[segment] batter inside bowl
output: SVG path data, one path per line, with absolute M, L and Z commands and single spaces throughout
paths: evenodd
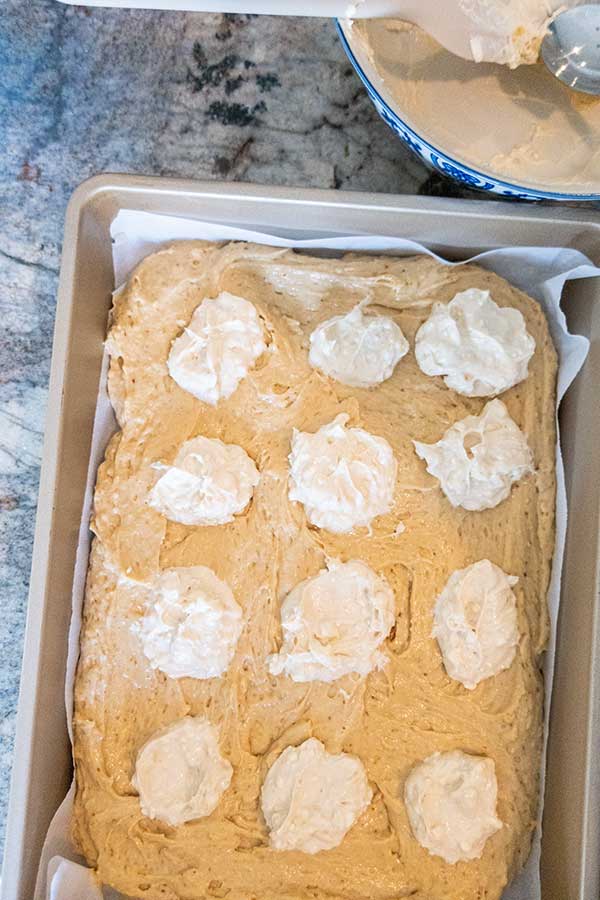
M 393 19 L 373 19 L 353 23 L 345 32 L 355 58 L 372 86 L 401 120 L 435 151 L 473 169 L 480 177 L 469 183 L 478 186 L 485 184 L 486 177 L 501 180 L 516 191 L 521 188 L 559 195 L 590 195 L 600 193 L 600 99 L 571 90 L 551 75 L 542 62 L 510 70 L 507 66 L 461 59 L 442 48 L 434 39 L 418 28 Z

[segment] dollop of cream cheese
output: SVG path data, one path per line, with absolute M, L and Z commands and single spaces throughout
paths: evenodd
M 495 399 L 486 404 L 480 416 L 468 416 L 451 426 L 439 441 L 430 445 L 413 440 L 417 455 L 427 463 L 427 471 L 439 480 L 441 488 L 452 505 L 474 511 L 495 507 L 509 496 L 512 484 L 534 471 L 532 454 L 525 437 L 511 417 L 502 401 Z
M 233 657 L 243 627 L 241 607 L 237 603 L 229 586 L 205 565 L 167 569 L 161 573 L 152 589 L 152 600 L 143 618 L 134 627 L 142 643 L 144 653 L 151 665 L 172 678 L 189 677 L 199 679 L 218 677 L 226 671 Z
M 569 2 L 562 4 L 560 0 L 459 0 L 459 10 L 465 14 L 470 25 L 470 47 L 475 62 L 494 62 L 514 68 L 524 64 L 534 64 L 538 60 L 541 44 L 556 10 L 570 6 Z
M 417 841 L 433 855 L 440 856 L 449 864 L 480 858 L 486 841 L 503 826 L 496 813 L 497 797 L 497 784 L 494 762 L 490 758 L 470 755 L 456 749 L 455 751 L 432 754 L 410 772 L 405 785 L 405 804 L 413 833 Z
M 323 322 L 311 333 L 310 341 L 309 364 L 337 381 L 350 386 L 362 388 L 374 387 L 391 377 L 398 362 L 408 351 L 409 345 L 400 328 L 391 318 L 382 316 L 364 316 L 363 309 L 365 305 L 364 300 L 345 315 L 334 317 Z
M 378 649 L 388 635 L 395 621 L 395 606 L 393 590 L 387 582 L 362 561 L 353 560 L 347 563 L 330 562 L 327 569 L 297 585 L 286 597 L 281 607 L 281 618 L 284 640 L 280 652 L 269 658 L 269 670 L 276 675 L 284 673 L 297 682 L 319 681 L 331 682 L 353 672 L 364 676 L 374 669 L 385 666 L 387 657 Z
M 231 765 L 220 753 L 217 729 L 205 718 L 185 717 L 156 733 L 143 745 L 138 754 L 132 784 L 139 794 L 141 809 L 145 816 L 176 826 L 188 821 L 210 815 L 218 804 L 223 793 L 230 785 L 233 770 Z
M 338 846 L 358 818 L 369 806 L 372 796 L 363 764 L 355 757 L 342 753 L 336 755 L 328 753 L 321 742 L 311 737 L 299 746 L 285 749 L 268 771 L 261 791 L 261 807 L 270 835 L 270 846 L 277 851 L 294 850 L 312 854 Z
M 507 390 L 527 377 L 529 362 L 535 350 L 535 340 L 527 331 L 524 318 L 520 311 L 511 307 L 499 307 L 488 292 L 473 288 L 459 293 L 447 304 L 435 303 L 428 319 L 417 331 L 415 342 L 415 357 L 420 368 L 426 375 L 443 377 L 448 387 L 465 396 L 494 396 Z
M 512 587 L 518 582 L 518 578 L 507 574 L 500 568 L 485 558 L 451 574 L 436 602 L 432 635 L 437 639 L 448 676 L 462 683 L 467 689 L 474 689 L 480 681 L 489 678 L 510 667 L 514 659 L 519 639 L 516 599 Z
M 397 469 L 397 464 L 391 447 L 387 441 L 360 428 L 347 428 L 348 414 L 341 414 L 314 433 L 300 432 L 294 429 L 290 457 L 289 499 L 303 503 L 308 520 L 314 525 L 337 533 L 347 533 L 360 526 L 369 526 L 374 518 L 389 511 L 392 505 Z
M 224 291 L 215 298 L 206 298 L 195 310 L 190 322 L 181 335 L 174 340 L 167 362 L 170 375 L 183 389 L 199 399 L 213 406 L 232 395 L 241 381 L 266 349 L 263 326 L 254 305 L 246 299 Z
M 199 436 L 183 443 L 172 466 L 160 467 L 166 469 L 148 495 L 148 503 L 169 519 L 187 525 L 218 525 L 231 522 L 235 515 L 243 511 L 250 501 L 260 476 L 253 461 L 239 445 L 226 444 L 220 440 Z

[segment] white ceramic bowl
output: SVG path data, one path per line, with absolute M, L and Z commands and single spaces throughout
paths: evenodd
M 600 200 L 600 99 L 571 91 L 552 77 L 541 63 L 512 70 L 501 66 L 468 62 L 448 53 L 420 29 L 390 20 L 374 19 L 358 22 L 338 21 L 338 33 L 348 56 L 381 117 L 404 142 L 429 165 L 469 187 L 508 197 L 538 200 Z

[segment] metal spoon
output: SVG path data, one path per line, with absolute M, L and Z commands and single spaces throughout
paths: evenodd
M 547 34 L 543 40 L 541 50 L 543 61 L 551 73 L 561 81 L 575 90 L 590 94 L 600 95 L 600 3 L 577 6 L 561 14 L 551 23 Z

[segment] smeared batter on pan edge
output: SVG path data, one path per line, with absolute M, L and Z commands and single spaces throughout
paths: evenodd
M 74 822 L 75 841 L 103 881 L 132 897 L 177 900 L 213 897 L 234 900 L 386 900 L 408 896 L 422 900 L 493 900 L 527 857 L 537 807 L 543 700 L 539 661 L 547 636 L 546 596 L 554 538 L 555 355 L 544 314 L 535 302 L 498 277 L 472 266 L 446 267 L 426 258 L 395 259 L 352 255 L 329 261 L 262 246 L 192 242 L 171 245 L 143 261 L 117 300 L 109 343 L 112 354 L 109 387 L 121 430 L 112 440 L 98 474 L 93 527 L 96 534 L 90 564 L 75 702 L 76 796 Z M 501 396 L 511 416 L 527 436 L 537 470 L 514 485 L 509 498 L 494 509 L 474 513 L 452 507 L 414 452 L 412 440 L 434 443 L 455 421 L 481 411 L 483 400 L 461 396 L 419 370 L 414 357 L 414 334 L 436 303 L 472 287 L 490 291 L 497 305 L 519 308 L 537 345 L 527 379 Z M 267 657 L 281 648 L 279 604 L 295 585 L 324 569 L 327 559 L 362 560 L 389 583 L 395 592 L 396 623 L 382 649 L 389 664 L 363 678 L 351 674 L 334 683 L 300 683 L 268 673 Z M 354 425 L 387 439 L 399 464 L 393 506 L 368 529 L 338 535 L 309 526 L 302 506 L 288 501 L 288 457 L 293 428 L 313 432 L 343 412 Z M 314 735 L 330 753 L 348 752 L 362 760 L 374 798 L 337 848 L 313 855 L 272 851 L 258 801 L 266 771 L 283 750 Z M 205 565 L 230 586 L 245 622 L 232 663 L 222 678 L 172 680 L 150 666 L 134 628 L 148 601 L 148 585 L 161 569 Z M 457 750 L 493 758 L 498 782 L 498 816 L 504 824 L 486 843 L 481 859 L 451 865 L 423 849 L 412 835 L 403 801 L 404 784 L 412 767 L 435 752 Z M 485 558 L 520 579 L 515 589 L 521 638 L 513 665 L 470 691 L 447 676 L 432 629 L 435 600 L 452 572 Z M 138 749 L 154 732 L 185 716 L 205 717 L 219 729 L 222 755 L 233 764 L 233 779 L 213 814 L 176 828 L 143 817 L 131 779 Z M 216 296 L 226 290 L 255 304 L 265 328 L 266 350 L 230 397 L 212 408 L 184 391 L 169 377 L 166 362 L 171 345 L 203 298 Z M 160 473 L 152 464 L 170 465 L 184 442 L 200 434 L 241 446 L 257 466 L 261 476 L 248 507 L 226 525 L 191 527 L 168 521 L 144 501 Z M 368 295 L 371 313 L 382 313 L 396 321 L 412 346 L 389 380 L 371 390 L 346 387 L 309 367 L 309 336 L 318 323 L 349 311 Z

